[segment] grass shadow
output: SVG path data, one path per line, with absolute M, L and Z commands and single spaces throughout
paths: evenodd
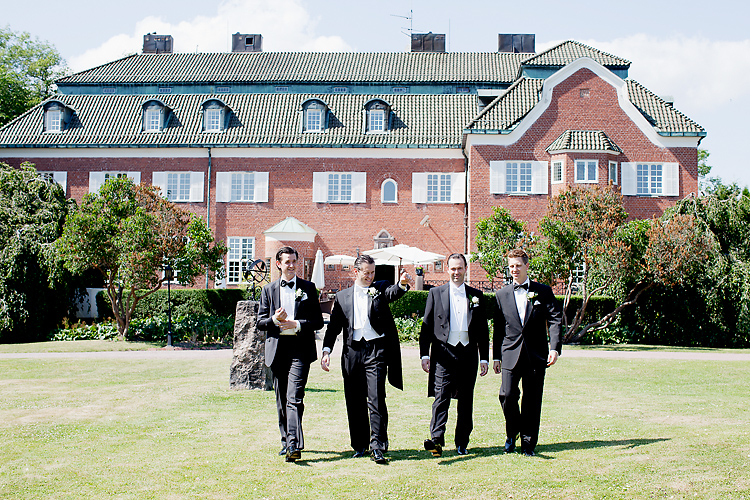
M 606 440 L 597 440 L 575 441 L 537 445 L 536 449 L 541 455 L 545 452 L 557 452 L 570 450 L 587 449 L 607 447 L 616 447 L 620 446 L 631 449 L 637 447 L 669 440 L 672 438 L 638 438 L 640 439 Z

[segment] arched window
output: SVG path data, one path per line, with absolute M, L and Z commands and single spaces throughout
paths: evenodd
M 383 229 L 373 238 L 374 242 L 374 248 L 387 248 L 393 246 L 394 239 L 386 229 Z
M 65 129 L 66 124 L 69 122 L 72 115 L 72 110 L 61 102 L 59 101 L 50 101 L 44 105 L 44 132 L 56 133 L 61 132 Z
M 390 105 L 384 101 L 380 100 L 372 100 L 365 105 L 366 115 L 366 121 L 365 128 L 367 133 L 381 133 L 389 131 L 390 111 Z
M 143 132 L 158 132 L 162 131 L 166 123 L 166 116 L 169 110 L 163 102 L 156 100 L 150 100 L 143 104 Z
M 389 178 L 389 179 L 384 180 L 381 186 L 381 203 L 398 203 L 397 192 L 397 184 L 395 180 Z
M 326 127 L 327 111 L 328 107 L 325 103 L 319 100 L 308 100 L 303 105 L 303 132 L 320 132 L 324 131 Z
M 226 129 L 226 118 L 230 110 L 223 102 L 217 99 L 213 99 L 203 103 L 203 132 L 220 132 Z

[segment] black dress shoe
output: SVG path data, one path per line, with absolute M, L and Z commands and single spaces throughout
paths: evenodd
M 301 457 L 301 451 L 298 449 L 294 447 L 288 447 L 286 453 L 285 461 L 288 462 L 295 462 L 295 461 L 300 459 Z
M 287 452 L 287 447 L 283 447 L 279 452 L 278 455 L 281 456 L 285 456 Z
M 507 453 L 513 453 L 515 450 L 515 438 L 508 438 L 505 443 L 504 448 L 504 452 Z
M 534 451 L 531 449 L 522 447 L 522 454 L 525 456 L 531 457 L 535 455 Z
M 468 453 L 467 447 L 465 446 L 460 446 L 460 445 L 456 447 L 456 451 L 458 455 L 467 455 Z
M 371 453 L 371 460 L 378 464 L 384 465 L 383 464 L 388 464 L 388 459 L 384 456 L 382 451 L 377 449 L 373 449 Z
M 352 458 L 359 458 L 363 457 L 367 455 L 367 450 L 365 449 L 361 450 L 357 450 L 352 456 Z
M 442 457 L 442 445 L 436 442 L 431 439 L 426 439 L 424 442 L 424 446 L 425 450 L 430 451 L 434 457 Z

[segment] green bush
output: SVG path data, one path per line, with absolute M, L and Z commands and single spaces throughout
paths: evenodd
M 52 332 L 51 340 L 56 341 L 96 340 L 112 340 L 116 338 L 118 334 L 118 330 L 116 324 L 112 322 L 104 322 L 90 325 L 82 324 L 77 324 L 64 328 L 60 328 Z
M 172 342 L 183 342 L 213 344 L 231 344 L 233 340 L 234 316 L 183 315 L 172 318 Z M 137 319 L 132 320 L 129 331 L 128 340 L 166 342 L 168 330 L 168 319 L 166 315 L 158 315 L 149 318 Z
M 396 317 L 394 318 L 400 342 L 418 342 L 422 324 L 422 317 L 415 314 L 414 316 L 408 317 Z
M 220 316 L 224 317 L 235 314 L 237 301 L 251 300 L 252 291 L 239 289 L 178 289 L 170 291 L 173 317 L 194 315 L 203 316 Z M 162 289 L 142 299 L 138 304 L 134 313 L 133 319 L 141 319 L 168 314 L 167 289 Z M 100 319 L 113 316 L 110 302 L 106 292 L 102 291 L 97 294 L 96 300 Z

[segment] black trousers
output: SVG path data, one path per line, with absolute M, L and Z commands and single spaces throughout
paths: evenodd
M 301 360 L 298 356 L 290 355 L 280 355 L 277 351 L 277 355 L 271 367 L 276 398 L 280 435 L 282 447 L 293 447 L 304 450 L 304 441 L 302 425 L 302 420 L 304 409 L 304 392 L 309 373 L 310 363 Z
M 342 369 L 351 443 L 353 450 L 364 450 L 369 449 L 386 451 L 388 444 L 387 430 L 388 416 L 385 398 L 386 394 L 385 388 L 387 368 L 383 338 L 370 341 L 356 341 L 350 346 L 344 345 L 342 356 Z
M 533 451 L 538 441 L 544 381 L 546 366 L 533 365 L 519 362 L 519 365 L 509 370 L 502 368 L 501 373 L 501 387 L 499 395 L 499 399 L 505 416 L 507 437 L 513 438 L 520 433 L 522 449 Z M 519 387 L 519 381 L 523 391 L 523 396 L 519 407 L 520 392 Z
M 463 346 L 460 342 L 455 347 L 445 343 L 434 343 L 431 359 L 436 364 L 435 369 L 434 385 L 435 397 L 432 407 L 432 417 L 430 425 L 431 439 L 441 445 L 445 444 L 445 434 L 451 398 L 455 395 L 457 400 L 457 417 L 454 441 L 457 446 L 467 446 L 473 427 L 473 398 L 478 366 L 478 353 L 476 345 Z

